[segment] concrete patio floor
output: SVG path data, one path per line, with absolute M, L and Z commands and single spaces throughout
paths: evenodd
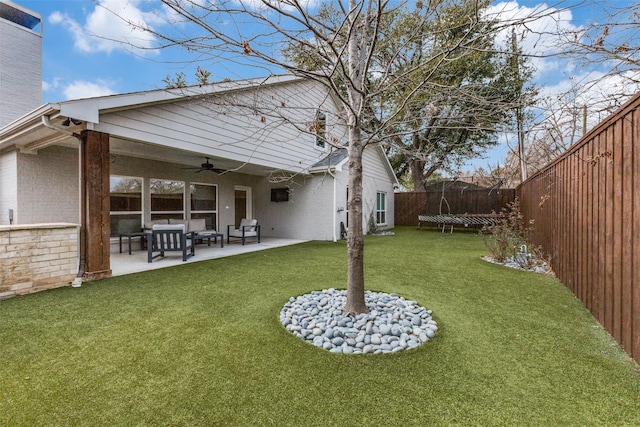
M 198 244 L 195 248 L 195 255 L 188 258 L 186 262 L 183 262 L 181 253 L 171 252 L 167 252 L 164 258 L 155 258 L 151 264 L 147 262 L 147 250 L 134 249 L 130 256 L 127 251 L 127 246 L 123 243 L 123 253 L 111 253 L 110 260 L 112 272 L 112 276 L 117 276 L 167 267 L 206 260 L 231 256 L 246 253 L 270 249 L 278 247 L 293 245 L 305 242 L 305 240 L 270 238 L 262 238 L 260 243 L 254 242 L 248 243 L 244 246 L 238 241 L 227 244 L 226 240 L 223 248 L 220 247 L 220 243 L 215 243 L 211 242 L 211 247 L 206 244 Z

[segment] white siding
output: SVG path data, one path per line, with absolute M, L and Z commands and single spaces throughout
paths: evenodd
M 378 191 L 386 193 L 386 215 L 387 223 L 386 228 L 394 228 L 394 198 L 393 177 L 379 147 L 375 145 L 368 145 L 363 154 L 363 209 L 364 217 L 363 221 L 364 231 L 368 232 L 368 223 L 371 213 L 375 212 L 376 204 L 376 194 Z
M 41 105 L 42 99 L 42 38 L 40 34 L 4 18 L 0 18 L 0 128 Z
M 297 81 L 246 91 L 229 93 L 214 99 L 185 101 L 125 109 L 103 113 L 93 130 L 110 133 L 113 137 L 143 142 L 138 146 L 147 148 L 150 156 L 166 159 L 161 161 L 128 156 L 114 149 L 110 169 L 111 175 L 142 177 L 147 189 L 151 178 L 184 181 L 187 189 L 190 183 L 218 184 L 217 229 L 226 234 L 228 225 L 234 222 L 234 186 L 251 187 L 254 216 L 260 222 L 263 236 L 317 240 L 339 239 L 340 222 L 346 222 L 348 172 L 346 167 L 333 173 L 309 175 L 303 172 L 329 153 L 315 148 L 315 136 L 309 130 L 319 107 L 328 115 L 328 140 L 345 141 L 344 126 L 338 124 L 338 108 L 326 95 L 326 91 L 316 83 Z M 1 187 L 0 208 L 7 209 L 17 198 L 16 216 L 22 224 L 34 222 L 78 222 L 78 149 L 53 146 L 39 151 L 37 155 L 12 152 L 0 158 Z M 376 191 L 384 191 L 387 195 L 387 227 L 393 227 L 393 176 L 379 147 L 368 147 L 364 153 L 364 232 L 369 215 L 375 207 Z M 222 175 L 207 172 L 195 173 L 172 161 L 172 156 L 181 150 L 265 166 L 265 175 L 259 176 L 235 172 Z M 288 185 L 292 189 L 289 202 L 270 202 L 270 188 L 288 186 L 269 182 L 266 172 L 274 168 L 298 173 Z M 143 205 L 145 217 L 149 216 L 150 196 L 146 190 Z M 139 156 L 147 155 L 140 150 Z
M 17 180 L 17 151 L 0 154 L 0 225 L 9 225 L 8 209 L 14 209 L 14 224 L 18 224 L 17 209 L 18 203 Z
M 143 141 L 166 146 L 269 167 L 298 172 L 307 169 L 324 156 L 326 152 L 315 149 L 315 136 L 308 131 L 319 106 L 329 113 L 329 138 L 338 141 L 344 140 L 344 127 L 337 125 L 336 113 L 337 108 L 327 97 L 324 88 L 310 82 L 296 82 L 269 86 L 252 91 L 245 91 L 215 96 L 206 100 L 194 100 L 143 107 L 132 110 L 113 112 L 101 116 L 100 123 L 94 129 L 120 137 Z

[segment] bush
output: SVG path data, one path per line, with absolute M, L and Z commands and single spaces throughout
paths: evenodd
M 499 262 L 504 262 L 513 257 L 519 252 L 521 247 L 527 244 L 532 228 L 533 227 L 525 228 L 523 217 L 520 211 L 519 200 L 516 198 L 513 202 L 509 203 L 507 207 L 502 209 L 501 214 L 494 223 L 483 227 L 481 231 L 485 245 L 487 246 L 495 260 Z M 528 259 L 522 262 L 529 263 Z
M 376 218 L 375 211 L 372 210 L 369 218 L 368 225 L 368 234 L 377 234 L 380 230 L 376 222 Z

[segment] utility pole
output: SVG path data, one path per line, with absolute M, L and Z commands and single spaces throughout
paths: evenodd
M 512 45 L 513 63 L 518 81 L 519 87 L 519 98 L 515 109 L 516 113 L 518 149 L 518 153 L 520 170 L 520 177 L 522 183 L 527 179 L 527 175 L 525 157 L 524 136 L 523 123 L 524 119 L 523 108 L 521 100 L 522 90 L 523 85 L 520 76 L 517 38 L 515 29 L 512 29 Z

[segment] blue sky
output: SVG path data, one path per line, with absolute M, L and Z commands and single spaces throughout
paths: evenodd
M 41 15 L 44 22 L 43 55 L 43 102 L 53 102 L 102 95 L 149 90 L 164 87 L 163 78 L 183 71 L 192 83 L 196 64 L 181 63 L 189 56 L 177 49 L 162 51 L 133 51 L 107 39 L 135 38 L 140 44 L 153 43 L 146 35 L 134 34 L 111 14 L 90 0 L 12 0 L 17 4 L 29 9 Z M 553 24 L 569 30 L 584 26 L 594 21 L 604 20 L 605 2 L 592 0 L 573 0 L 545 4 L 539 1 L 495 2 L 492 12 L 515 18 L 528 14 L 537 9 L 549 11 L 558 8 L 557 13 L 534 24 L 532 30 Z M 544 94 L 566 91 L 572 80 L 589 78 L 600 71 L 596 69 L 581 69 L 558 58 L 540 58 L 533 61 L 537 69 L 536 80 Z M 160 25 L 149 9 L 151 2 L 144 0 L 101 0 L 106 6 L 131 19 Z M 212 72 L 211 81 L 262 76 L 265 72 L 254 68 L 227 66 L 219 63 L 214 66 L 205 63 L 199 65 Z M 524 49 L 539 53 L 551 53 L 554 48 L 551 42 L 543 37 L 532 37 L 526 38 Z M 469 164 L 481 166 L 495 163 L 503 158 L 509 147 L 504 143 L 488 154 L 486 159 L 480 159 Z M 634 4 L 627 0 L 607 0 L 609 5 L 622 6 Z M 559 11 L 566 6 L 572 6 L 569 10 Z M 505 141 L 511 138 L 507 135 Z

